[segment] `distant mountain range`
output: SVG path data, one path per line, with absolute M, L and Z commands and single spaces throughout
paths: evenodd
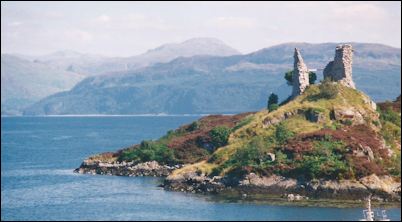
M 124 64 L 124 69 L 108 70 L 109 75 L 98 75 L 102 69 L 86 74 L 95 76 L 87 77 L 76 85 L 69 91 L 57 93 L 43 99 L 24 110 L 25 115 L 72 114 L 131 114 L 154 113 L 172 113 L 176 114 L 191 113 L 233 113 L 257 110 L 265 107 L 267 97 L 271 91 L 278 94 L 281 100 L 286 99 L 290 92 L 290 87 L 286 85 L 283 74 L 293 67 L 293 51 L 295 47 L 300 49 L 305 62 L 310 69 L 318 69 L 318 77 L 322 77 L 320 72 L 334 56 L 334 47 L 340 43 L 309 44 L 305 43 L 288 43 L 266 48 L 250 54 L 241 55 L 229 47 L 225 47 L 220 41 L 211 39 L 193 39 L 180 44 L 170 44 L 159 47 L 140 56 L 120 59 L 110 59 L 105 61 L 115 64 Z M 391 100 L 400 94 L 401 86 L 401 49 L 378 44 L 358 43 L 350 43 L 354 46 L 353 77 L 358 88 L 366 93 L 376 101 Z M 173 49 L 180 49 L 182 57 L 177 56 Z M 77 72 L 75 68 L 69 66 L 67 70 Z M 216 46 L 209 48 L 210 44 L 215 42 Z M 102 65 L 111 69 L 108 64 Z
M 43 64 L 37 63 L 16 56 L 5 54 L 1 54 L 1 114 L 19 114 L 23 108 L 51 94 L 71 89 L 75 84 L 84 78 L 84 76 L 75 73 L 53 68 Z
M 1 113 L 7 115 L 19 114 L 23 109 L 45 97 L 58 92 L 69 90 L 78 82 L 87 76 L 106 74 L 112 74 L 119 71 L 133 70 L 152 65 L 156 63 L 164 62 L 168 62 L 179 57 L 190 57 L 196 55 L 228 56 L 241 53 L 226 45 L 220 40 L 212 38 L 194 38 L 181 43 L 166 44 L 156 48 L 137 56 L 121 58 L 116 57 L 112 58 L 97 55 L 85 54 L 68 50 L 64 51 L 59 51 L 48 55 L 40 56 L 34 56 L 2 54 L 1 59 Z
M 175 43 L 165 44 L 136 56 L 126 57 L 108 57 L 90 54 L 85 54 L 68 50 L 60 51 L 47 55 L 35 57 L 27 57 L 37 63 L 45 64 L 58 69 L 74 72 L 89 76 L 94 75 L 109 74 L 114 72 L 132 70 L 152 65 L 156 63 L 164 63 L 169 62 L 179 57 L 191 57 L 197 55 L 226 56 L 241 54 L 238 51 L 230 47 L 220 40 L 213 38 L 194 38 L 180 43 Z

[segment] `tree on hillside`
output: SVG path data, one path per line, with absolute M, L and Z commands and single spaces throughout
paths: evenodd
M 317 76 L 315 72 L 310 71 L 309 74 L 309 84 L 314 84 L 317 79 Z
M 286 72 L 284 78 L 286 79 L 287 83 L 287 84 L 291 86 L 293 82 L 292 75 L 293 77 L 293 70 L 289 70 L 291 71 Z
M 272 93 L 271 93 L 268 99 L 267 109 L 270 111 L 276 110 L 279 107 L 278 102 L 278 96 L 276 94 Z

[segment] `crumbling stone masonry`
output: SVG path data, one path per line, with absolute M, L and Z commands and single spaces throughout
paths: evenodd
M 302 58 L 300 52 L 297 48 L 295 48 L 294 57 L 294 68 L 292 78 L 292 83 L 293 87 L 292 94 L 292 98 L 293 98 L 303 93 L 309 84 L 309 71 Z
M 323 72 L 324 76 L 324 78 L 329 78 L 333 81 L 337 81 L 344 85 L 355 89 L 355 85 L 352 78 L 352 72 L 353 50 L 351 45 L 349 44 L 344 44 L 336 47 L 335 57 L 334 60 L 329 63 L 328 64 L 325 68 Z

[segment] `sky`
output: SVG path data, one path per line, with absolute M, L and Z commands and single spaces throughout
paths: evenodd
M 401 2 L 248 2 L 85 2 L 13 2 L 1 1 L 1 52 L 31 55 L 42 55 L 61 50 L 71 50 L 86 53 L 110 56 L 131 56 L 140 54 L 166 43 L 178 43 L 194 37 L 210 37 L 217 38 L 243 53 L 248 53 L 277 44 L 288 42 L 307 42 L 312 43 L 335 42 L 357 42 L 380 43 L 401 48 Z

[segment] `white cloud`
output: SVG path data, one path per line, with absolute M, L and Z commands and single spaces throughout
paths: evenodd
M 76 29 L 72 29 L 74 30 L 68 30 L 64 32 L 64 38 L 70 39 L 77 40 L 81 42 L 87 42 L 93 40 L 93 36 L 90 32 L 82 30 Z
M 256 19 L 247 17 L 227 17 L 221 16 L 223 17 L 218 17 L 214 18 L 207 22 L 207 25 L 218 26 L 216 27 L 225 28 L 255 28 L 257 27 L 257 23 Z
M 96 16 L 95 21 L 100 22 L 109 22 L 111 19 L 111 17 L 106 15 L 101 15 L 97 17 Z
M 401 2 L 395 2 L 253 2 L 242 2 L 156 2 L 152 3 L 142 2 L 104 2 L 100 3 L 84 2 L 64 2 L 55 4 L 50 2 L 33 3 L 25 2 L 2 2 L 1 12 L 2 52 L 14 52 L 30 54 L 43 54 L 62 49 L 68 49 L 119 56 L 139 54 L 149 49 L 165 43 L 183 41 L 189 38 L 198 37 L 217 37 L 242 52 L 250 52 L 279 43 L 300 41 L 317 43 L 322 42 L 354 41 L 361 42 L 375 42 L 400 47 L 401 29 Z
M 112 17 L 107 15 L 101 15 L 93 19 L 88 22 L 88 27 L 96 29 L 101 29 L 116 30 L 121 31 L 150 29 L 166 31 L 171 29 L 173 27 L 168 24 L 161 18 L 153 16 L 147 16 L 143 14 L 135 13 L 131 13 L 129 14 L 125 14 Z
M 356 20 L 371 21 L 376 21 L 383 20 L 387 17 L 387 13 L 383 9 L 376 5 L 368 3 L 353 3 L 355 4 L 345 5 L 340 5 L 340 7 L 333 8 L 332 13 L 332 15 L 333 19 L 348 20 L 352 22 L 356 22 Z
M 127 14 L 129 15 L 122 16 L 118 22 L 122 25 L 130 29 L 152 29 L 165 31 L 169 30 L 173 27 L 169 24 L 163 19 L 159 17 L 151 16 L 147 16 L 143 14 Z
M 14 21 L 15 22 L 10 22 L 8 25 L 8 26 L 15 27 L 19 26 L 23 24 L 22 22 Z

